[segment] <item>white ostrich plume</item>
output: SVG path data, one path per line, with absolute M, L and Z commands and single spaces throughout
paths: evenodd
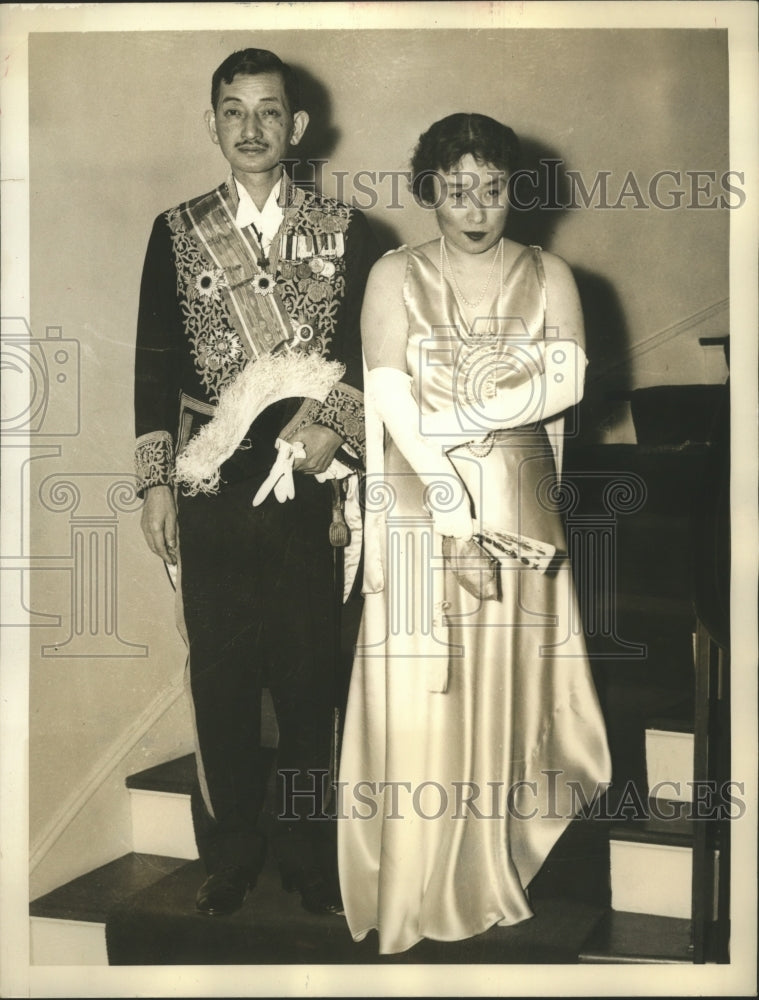
M 175 479 L 190 495 L 218 492 L 220 466 L 232 455 L 246 435 L 251 424 L 262 411 L 278 400 L 295 397 L 310 397 L 322 402 L 344 373 L 346 367 L 338 361 L 328 361 L 317 354 L 291 353 L 279 355 L 268 355 L 249 363 L 229 386 L 222 390 L 213 418 L 196 433 L 176 458 Z

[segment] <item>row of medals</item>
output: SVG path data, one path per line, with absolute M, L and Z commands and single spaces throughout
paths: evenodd
M 285 260 L 280 260 L 279 269 L 282 276 L 288 279 L 297 279 L 301 281 L 308 279 L 315 281 L 328 281 L 336 273 L 336 267 L 333 261 L 319 256 L 313 256 L 307 260 L 296 262 Z M 295 331 L 295 341 L 306 344 L 313 339 L 314 333 L 312 325 L 307 323 L 303 323 L 298 325 Z
M 280 260 L 279 269 L 283 277 L 290 279 L 296 278 L 303 279 L 316 277 L 328 280 L 333 277 L 336 271 L 335 263 L 331 260 L 319 256 L 315 256 L 298 263 L 286 260 Z
M 328 281 L 336 274 L 336 266 L 333 260 L 318 255 L 314 255 L 305 260 L 294 261 L 282 256 L 279 261 L 278 268 L 283 278 L 292 280 L 296 279 L 300 282 L 310 280 L 319 283 Z M 308 323 L 301 323 L 295 328 L 295 341 L 305 344 L 312 340 L 314 333 L 313 327 Z

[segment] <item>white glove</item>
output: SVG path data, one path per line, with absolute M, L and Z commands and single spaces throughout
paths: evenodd
M 420 411 L 411 391 L 412 380 L 408 374 L 395 368 L 377 367 L 368 372 L 365 381 L 365 392 L 384 423 L 398 448 L 427 488 L 435 530 L 442 535 L 468 539 L 474 535 L 469 495 L 450 460 L 446 457 L 438 442 L 427 439 L 420 434 Z M 438 511 L 438 504 L 446 507 Z
M 281 503 L 294 497 L 293 463 L 295 459 L 305 457 L 305 451 L 301 442 L 287 442 L 280 438 L 276 438 L 275 445 L 278 455 L 268 476 L 257 492 L 252 502 L 253 506 L 259 506 L 272 490 L 277 500 Z
M 560 413 L 579 402 L 583 395 L 587 358 L 582 348 L 574 340 L 549 340 L 529 345 L 532 374 L 523 382 L 514 386 L 496 387 L 492 397 L 462 404 L 458 403 L 452 408 L 423 415 L 421 426 L 424 435 L 442 447 L 451 447 L 482 438 L 493 430 L 515 428 L 546 419 Z M 497 372 L 498 359 L 495 355 L 494 364 Z
M 314 474 L 314 479 L 321 483 L 334 479 L 342 479 L 353 474 L 353 470 L 337 459 L 333 459 L 327 469 L 322 473 Z

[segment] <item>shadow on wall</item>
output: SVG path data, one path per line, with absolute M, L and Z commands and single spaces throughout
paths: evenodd
M 377 240 L 380 250 L 383 254 L 389 250 L 398 248 L 403 242 L 396 228 L 373 216 L 367 214 L 367 220 L 371 229 Z
M 625 317 L 614 287 L 607 279 L 581 268 L 572 270 L 578 287 L 585 324 L 587 355 L 590 360 L 586 376 L 585 391 L 579 410 L 579 437 L 586 443 L 599 443 L 613 439 L 615 427 L 629 417 L 629 404 L 625 400 L 627 393 L 632 387 L 632 374 L 630 364 L 630 337 Z M 624 358 L 628 359 L 626 363 L 619 363 Z
M 313 180 L 313 172 L 307 164 L 308 159 L 319 160 L 330 159 L 341 138 L 341 131 L 333 123 L 332 102 L 329 92 L 321 82 L 301 65 L 293 64 L 299 80 L 302 103 L 309 116 L 309 124 L 304 136 L 295 150 L 301 163 L 296 166 L 296 171 L 305 170 L 307 174 L 296 172 L 295 179 Z
M 304 105 L 309 115 L 309 125 L 299 145 L 294 148 L 291 175 L 296 184 L 320 190 L 321 169 L 325 169 L 340 141 L 343 132 L 332 122 L 332 102 L 329 92 L 320 80 L 298 64 L 292 64 L 298 75 Z M 399 234 L 395 228 L 367 213 L 367 220 L 383 253 L 400 245 L 402 241 Z
M 534 139 L 520 137 L 520 155 L 518 168 L 511 176 L 510 187 L 511 208 L 506 227 L 506 236 L 519 243 L 540 246 L 546 250 L 550 250 L 555 231 L 567 211 L 566 206 L 570 196 L 569 183 L 563 168 L 563 159 L 557 151 Z
M 626 417 L 627 409 L 616 397 L 631 388 L 631 370 L 619 363 L 630 351 L 629 330 L 615 289 L 606 279 L 597 274 L 572 266 L 581 301 L 585 325 L 587 353 L 591 361 L 586 382 L 585 395 L 580 409 L 578 429 L 580 438 L 587 443 L 604 441 L 613 436 L 615 426 Z M 516 242 L 538 246 L 549 252 L 558 227 L 566 217 L 573 193 L 565 171 L 563 158 L 558 151 L 533 138 L 521 139 L 520 176 L 514 175 L 511 209 L 505 234 Z

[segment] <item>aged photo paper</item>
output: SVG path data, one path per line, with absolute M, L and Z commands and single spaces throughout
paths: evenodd
M 476 2 L 5 4 L 1 8 L 2 360 L 0 611 L 0 995 L 9 997 L 248 996 L 639 996 L 756 995 L 757 641 L 757 199 L 759 195 L 756 6 L 748 2 Z M 230 52 L 251 46 L 270 49 L 298 70 L 313 107 L 295 176 L 363 211 L 383 251 L 435 238 L 435 217 L 413 201 L 406 174 L 416 140 L 432 122 L 456 111 L 481 112 L 515 128 L 534 173 L 537 209 L 514 213 L 515 239 L 558 253 L 573 269 L 583 301 L 590 359 L 582 424 L 567 431 L 588 447 L 634 445 L 642 433 L 630 406 L 635 391 L 661 386 L 711 387 L 730 381 L 730 538 L 731 779 L 737 818 L 731 825 L 729 964 L 388 963 L 291 964 L 124 966 L 35 962 L 29 902 L 132 850 L 126 777 L 194 751 L 184 680 L 185 646 L 174 624 L 174 593 L 162 565 L 144 546 L 134 476 L 133 364 L 140 278 L 150 227 L 159 213 L 222 182 L 227 168 L 205 128 L 211 73 Z M 634 711 L 619 690 L 617 748 L 622 754 Z M 645 649 L 651 634 L 608 634 L 619 649 Z M 650 570 L 660 556 L 654 537 L 637 559 Z

